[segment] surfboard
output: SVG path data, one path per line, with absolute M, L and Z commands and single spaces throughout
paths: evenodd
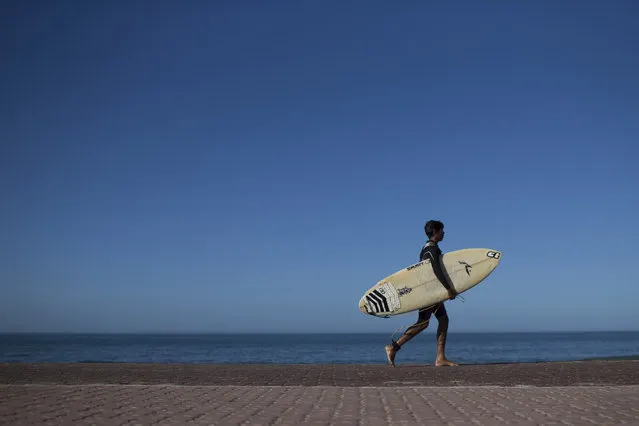
M 426 260 L 411 265 L 396 272 L 384 278 L 364 293 L 359 302 L 359 308 L 361 312 L 380 317 L 386 317 L 402 314 L 430 306 L 449 299 L 448 292 L 435 275 L 430 260 Z M 467 291 L 483 281 L 491 274 L 498 265 L 502 256 L 501 251 L 485 248 L 468 248 L 444 253 L 441 258 L 443 269 L 456 291 L 460 294 Z

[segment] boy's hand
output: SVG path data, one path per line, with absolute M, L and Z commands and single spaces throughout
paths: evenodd
M 450 300 L 454 300 L 458 293 L 453 289 L 449 289 L 451 290 L 448 290 L 448 293 Z

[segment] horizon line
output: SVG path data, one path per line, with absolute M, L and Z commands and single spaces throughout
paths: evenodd
M 383 331 L 342 331 L 338 332 L 324 331 L 246 331 L 229 332 L 227 331 L 222 332 L 212 331 L 4 331 L 0 330 L 0 335 L 13 334 L 76 334 L 109 335 L 325 335 L 329 334 L 334 335 L 352 335 L 356 334 L 369 335 L 387 334 L 389 332 Z M 505 330 L 499 331 L 495 330 L 475 331 L 449 331 L 448 334 L 512 334 L 517 333 L 528 334 L 551 333 L 638 333 L 639 329 L 633 330 L 625 329 L 577 330 L 566 329 L 562 330 Z M 425 333 L 435 333 L 433 332 L 425 331 Z

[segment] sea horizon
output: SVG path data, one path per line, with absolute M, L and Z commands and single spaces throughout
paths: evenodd
M 386 363 L 384 346 L 391 342 L 392 333 L 317 333 L 175 333 L 144 333 L 17 332 L 0 334 L 0 362 L 26 362 L 31 363 L 66 362 L 169 363 L 284 364 L 340 364 L 344 363 L 365 364 Z M 448 334 L 446 353 L 451 360 L 464 364 L 481 364 L 586 360 L 593 359 L 639 359 L 639 331 L 510 332 L 452 332 Z M 436 352 L 435 331 L 416 336 L 398 353 L 397 363 L 433 363 Z
M 240 331 L 236 332 L 200 331 L 0 331 L 0 336 L 21 334 L 26 335 L 43 334 L 58 335 L 62 334 L 73 335 L 347 335 L 364 334 L 369 335 L 392 334 L 392 331 L 341 331 L 337 332 L 323 331 Z M 567 333 L 574 334 L 603 333 L 639 333 L 639 329 L 635 330 L 614 329 L 604 330 L 554 330 L 550 331 L 542 330 L 521 330 L 491 331 L 461 330 L 457 331 L 453 330 L 448 331 L 447 335 L 460 334 L 563 334 Z M 420 334 L 435 334 L 435 329 L 428 329 Z

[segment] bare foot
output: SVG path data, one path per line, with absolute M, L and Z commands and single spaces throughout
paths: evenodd
M 457 366 L 459 365 L 445 358 L 441 359 L 437 359 L 435 363 L 435 364 L 437 367 L 444 366 Z
M 395 367 L 394 358 L 395 360 L 396 351 L 394 350 L 392 345 L 388 345 L 384 347 L 386 348 L 385 349 L 388 363 L 392 366 Z

